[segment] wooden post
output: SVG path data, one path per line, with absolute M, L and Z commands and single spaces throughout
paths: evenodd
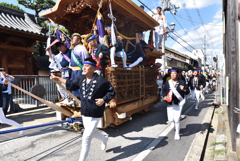
M 239 89 L 235 87 L 239 86 L 239 62 L 238 64 L 239 57 L 239 53 L 238 55 L 239 49 L 238 42 L 237 25 L 236 23 L 239 22 L 235 19 L 237 19 L 237 1 L 235 0 L 227 0 L 229 1 L 225 1 L 226 9 L 226 20 L 225 24 L 226 28 L 226 58 L 227 56 L 226 63 L 226 68 L 228 68 L 227 72 L 230 79 L 229 80 L 230 91 L 229 92 L 229 121 L 231 136 L 232 146 L 232 150 L 236 152 L 236 142 L 237 136 L 236 129 L 239 122 L 238 116 L 233 111 L 234 107 L 239 107 Z

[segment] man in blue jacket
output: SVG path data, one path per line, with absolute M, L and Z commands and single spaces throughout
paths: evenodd
M 80 89 L 81 95 L 81 113 L 83 121 L 84 128 L 85 128 L 82 139 L 82 148 L 80 157 L 79 161 L 85 161 L 87 157 L 90 147 L 92 136 L 102 141 L 101 149 L 105 151 L 106 147 L 108 138 L 109 137 L 102 134 L 96 130 L 97 125 L 100 120 L 103 116 L 105 108 L 105 103 L 109 103 L 115 96 L 115 91 L 109 81 L 95 73 L 94 73 L 97 64 L 96 61 L 91 58 L 87 58 L 83 64 L 83 75 L 79 76 L 75 79 L 71 81 L 56 76 L 52 74 L 50 79 L 58 79 L 62 83 L 66 84 L 67 89 L 72 91 Z

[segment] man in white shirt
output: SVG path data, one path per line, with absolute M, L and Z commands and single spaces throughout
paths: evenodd
M 49 55 L 49 59 L 50 63 L 49 67 L 51 70 L 51 72 L 61 72 L 61 74 L 62 78 L 69 79 L 71 78 L 70 75 L 71 70 L 68 68 L 71 56 L 71 49 L 67 49 L 62 42 L 57 42 L 56 45 L 57 49 L 61 52 L 60 53 L 56 55 L 52 54 L 51 50 L 51 46 L 47 47 L 46 50 L 48 51 Z M 62 104 L 69 105 L 74 104 L 74 102 L 70 100 L 70 96 L 62 89 L 57 85 L 58 90 L 62 98 L 66 98 L 64 100 L 59 103 Z M 62 84 L 63 86 L 65 85 L 63 84 Z
M 156 26 L 155 29 L 155 47 L 158 52 L 159 50 L 159 46 L 161 45 L 162 41 L 162 37 L 165 31 L 167 31 L 167 22 L 166 18 L 162 13 L 162 9 L 161 7 L 157 7 L 157 12 L 158 14 L 153 17 L 159 24 L 159 26 Z

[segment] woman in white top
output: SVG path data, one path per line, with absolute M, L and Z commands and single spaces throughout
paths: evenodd
M 161 45 L 162 41 L 162 37 L 164 32 L 167 31 L 167 22 L 166 17 L 162 14 L 161 10 L 162 12 L 162 8 L 161 7 L 157 7 L 157 12 L 158 14 L 153 17 L 159 24 L 159 26 L 156 26 L 155 29 L 155 47 L 158 52 L 159 50 L 159 46 Z

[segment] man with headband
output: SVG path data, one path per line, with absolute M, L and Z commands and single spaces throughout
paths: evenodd
M 106 55 L 110 56 L 110 52 L 107 46 L 100 44 L 97 42 L 95 35 L 92 35 L 88 40 L 88 41 L 90 44 L 92 48 L 92 50 L 91 57 L 96 61 L 101 61 L 97 63 L 99 63 L 98 68 L 96 71 L 97 74 L 98 72 L 98 75 L 101 75 L 101 73 L 105 64 Z
M 114 67 L 115 68 L 119 66 L 115 63 L 115 54 L 118 57 L 122 58 L 123 64 L 123 68 L 127 69 L 126 60 L 127 60 L 127 56 L 124 50 L 122 49 L 124 49 L 124 45 L 122 41 L 122 37 L 121 36 L 117 36 L 117 44 L 113 46 L 112 44 L 111 33 L 111 28 L 110 26 L 106 28 L 106 30 L 108 34 L 107 36 L 109 49 L 110 49 L 110 53 L 111 67 Z
M 189 91 L 184 80 L 178 78 L 178 74 L 179 72 L 180 71 L 172 69 L 174 70 L 171 70 L 171 79 L 165 83 L 165 84 L 163 87 L 163 96 L 164 100 L 168 102 L 167 111 L 168 120 L 173 128 L 175 127 L 175 135 L 174 139 L 176 140 L 180 140 L 180 134 L 179 136 L 180 128 L 180 118 L 183 106 L 184 105 L 186 100 L 184 98 L 189 92 Z
M 193 73 L 193 77 L 191 77 L 189 82 L 189 86 L 191 90 L 192 99 L 194 100 L 196 96 L 195 109 L 198 110 L 198 106 L 201 92 L 202 88 L 203 90 L 204 85 L 202 81 L 200 75 L 199 77 L 198 72 L 196 69 Z
M 161 45 L 162 41 L 162 37 L 164 32 L 167 31 L 167 22 L 166 18 L 162 13 L 162 8 L 160 7 L 155 8 L 157 9 L 157 13 L 159 13 L 153 17 L 159 24 L 159 26 L 155 27 L 155 47 L 158 52 L 159 50 L 159 46 Z
M 102 134 L 96 130 L 97 125 L 103 116 L 104 111 L 105 107 L 105 103 L 109 103 L 115 96 L 115 91 L 109 81 L 95 73 L 94 73 L 97 64 L 96 61 L 91 58 L 87 58 L 83 64 L 83 75 L 79 76 L 75 79 L 71 81 L 58 77 L 51 73 L 51 79 L 58 79 L 62 83 L 66 84 L 67 89 L 72 91 L 80 89 L 81 95 L 81 113 L 83 121 L 84 128 L 85 128 L 82 139 L 82 147 L 80 156 L 79 161 L 85 161 L 87 157 L 89 151 L 92 138 L 94 137 L 98 139 L 102 142 L 101 147 L 102 150 L 105 150 L 107 145 L 108 136 Z

